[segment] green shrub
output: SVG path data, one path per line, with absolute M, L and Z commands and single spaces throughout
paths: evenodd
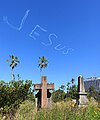
M 2 116 L 6 115 L 8 117 L 12 118 L 14 115 L 16 111 L 19 106 L 19 104 L 23 102 L 24 100 L 29 99 L 34 101 L 34 96 L 32 90 L 31 91 L 32 82 L 31 80 L 27 80 L 24 82 L 23 80 L 19 80 L 17 81 L 12 81 L 8 83 L 3 82 L 5 81 L 0 81 L 0 113 Z
M 59 89 L 55 91 L 52 93 L 52 98 L 53 102 L 59 102 L 64 100 L 65 92 L 63 90 Z

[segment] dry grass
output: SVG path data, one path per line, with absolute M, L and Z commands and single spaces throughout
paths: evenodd
M 36 109 L 34 103 L 30 101 L 26 101 L 21 104 L 14 117 L 14 118 L 11 119 L 16 120 L 99 120 L 100 118 L 100 108 L 98 108 L 98 105 L 96 101 L 92 99 L 91 99 L 88 106 L 80 107 L 75 106 L 75 103 L 71 101 L 61 102 L 60 102 L 53 104 L 52 108 L 50 109 L 41 109 L 40 111 L 36 111 Z M 10 119 L 5 117 L 4 115 L 2 118 L 0 116 L 0 120 L 10 120 Z

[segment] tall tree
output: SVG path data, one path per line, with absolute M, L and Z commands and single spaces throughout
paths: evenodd
M 6 61 L 10 63 L 9 67 L 10 65 L 11 69 L 11 79 L 12 81 L 14 76 L 13 73 L 14 68 L 19 64 L 17 63 L 20 63 L 19 59 L 17 59 L 19 58 L 13 55 L 9 56 L 10 57 L 10 58 L 11 59 Z
M 70 82 L 67 83 L 67 92 L 64 98 L 76 99 L 77 89 L 77 85 L 74 84 L 73 80 L 71 80 L 72 82 L 72 86 Z
M 61 85 L 59 88 L 59 89 L 64 91 L 66 88 L 66 86 L 65 85 Z
M 70 86 L 70 82 L 68 82 L 67 85 L 67 93 L 69 90 Z
M 74 83 L 75 79 L 73 77 L 71 80 L 72 86 Z
M 40 69 L 40 74 L 42 77 L 42 69 L 47 67 L 48 63 L 48 61 L 43 55 L 41 58 L 40 56 L 38 62 L 38 66 Z

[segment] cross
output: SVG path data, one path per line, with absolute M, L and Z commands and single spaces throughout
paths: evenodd
M 34 90 L 39 90 L 40 94 L 39 94 L 38 98 L 40 98 L 40 104 L 41 108 L 47 108 L 47 107 L 49 103 L 48 102 L 48 97 L 49 99 L 51 95 L 49 91 L 50 90 L 54 90 L 54 83 L 50 84 L 47 83 L 47 77 L 46 76 L 42 76 L 41 84 L 34 84 Z

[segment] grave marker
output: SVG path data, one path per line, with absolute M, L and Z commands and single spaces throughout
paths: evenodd
M 51 92 L 50 94 L 49 90 L 54 90 L 54 84 L 52 83 L 53 84 L 48 84 L 47 81 L 47 77 L 46 76 L 42 76 L 41 84 L 34 84 L 34 89 L 35 91 L 39 90 L 39 91 L 36 95 L 36 104 L 37 108 L 46 108 L 50 106 L 51 98 Z
M 78 78 L 78 89 L 77 98 L 76 102 L 77 102 L 79 106 L 83 106 L 88 104 L 87 93 L 85 91 L 83 79 L 84 78 L 80 75 Z

